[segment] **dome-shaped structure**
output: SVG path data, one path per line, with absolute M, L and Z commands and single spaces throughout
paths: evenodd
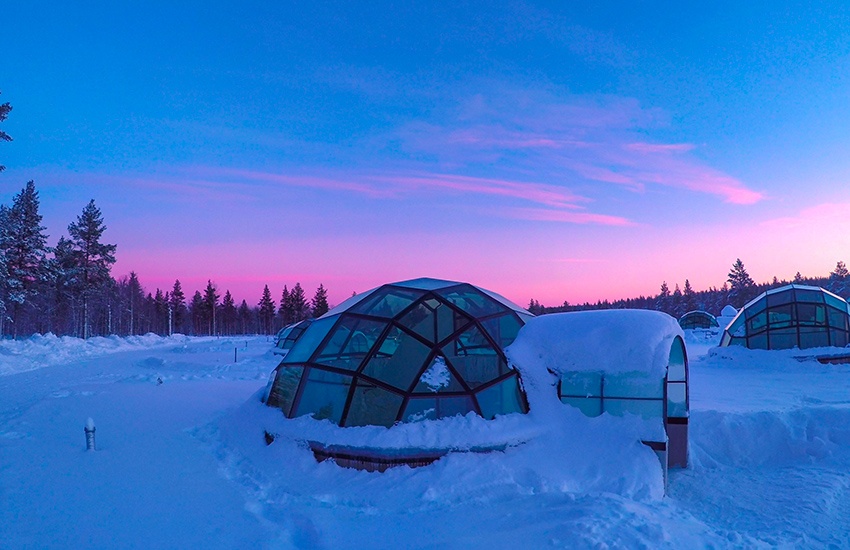
M 715 316 L 707 312 L 699 310 L 695 310 L 684 314 L 678 321 L 680 326 L 683 330 L 719 328 L 719 324 Z
M 753 349 L 788 349 L 796 347 L 801 349 L 830 346 L 845 347 L 850 339 L 850 307 L 844 299 L 822 288 L 795 284 L 791 284 L 763 293 L 745 305 L 725 330 L 720 346 L 741 345 Z
M 508 366 L 503 349 L 512 342 L 531 313 L 498 295 L 465 283 L 424 278 L 385 285 L 353 297 L 311 323 L 286 354 L 275 371 L 266 401 L 268 405 L 281 408 L 289 418 L 310 414 L 319 419 L 327 419 L 341 426 L 384 425 L 426 419 L 433 419 L 474 412 L 486 418 L 514 412 L 528 412 L 517 372 Z

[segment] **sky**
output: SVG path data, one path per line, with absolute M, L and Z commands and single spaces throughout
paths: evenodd
M 323 283 L 333 303 L 383 283 L 426 276 L 472 282 L 526 305 L 532 298 L 549 305 L 656 294 L 662 281 L 702 289 L 723 284 L 732 263 L 740 257 L 755 281 L 824 275 L 850 257 L 850 3 L 718 2 L 705 6 L 679 2 L 210 2 L 37 2 L 4 1 L 0 99 L 14 108 L 0 128 L 15 139 L 0 145 L 0 203 L 8 205 L 29 179 L 35 181 L 50 245 L 55 243 L 91 198 L 103 212 L 107 241 L 118 245 L 114 277 L 136 272 L 147 290 L 170 289 L 177 278 L 190 293 L 211 281 L 254 304 L 267 283 L 277 300 L 284 285 L 300 282 L 309 295 Z

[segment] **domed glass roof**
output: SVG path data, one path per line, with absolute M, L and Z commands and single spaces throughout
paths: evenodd
M 850 339 L 850 307 L 844 299 L 819 287 L 792 284 L 767 291 L 745 305 L 725 330 L 721 342 L 721 346 L 742 345 L 752 349 L 788 349 L 796 347 L 800 349 L 829 346 L 845 347 Z
M 692 329 L 708 329 L 720 326 L 715 316 L 707 312 L 699 310 L 695 310 L 685 314 L 678 320 L 679 324 L 683 330 Z
M 311 413 L 316 419 L 328 419 L 341 426 L 379 425 L 390 426 L 395 423 L 440 418 L 474 412 L 486 418 L 514 412 L 528 412 L 517 372 L 508 366 L 503 349 L 510 344 L 531 313 L 500 296 L 466 283 L 424 278 L 385 285 L 351 298 L 313 322 L 294 344 L 277 368 L 267 401 L 268 405 L 281 408 L 289 418 Z

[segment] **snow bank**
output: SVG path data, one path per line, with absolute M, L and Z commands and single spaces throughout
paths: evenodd
M 51 333 L 43 335 L 34 335 L 24 340 L 0 340 L 0 376 L 13 374 L 66 363 L 80 359 L 98 357 L 106 354 L 187 343 L 190 338 L 180 333 L 169 337 L 162 337 L 151 333 L 141 336 L 120 337 L 116 336 L 102 337 L 94 337 L 86 340 L 67 336 L 58 337 Z
M 672 342 L 675 336 L 683 336 L 682 330 L 675 319 L 664 313 L 645 310 L 599 310 L 545 315 L 531 319 L 520 331 L 516 339 L 506 351 L 512 363 L 523 372 L 539 366 L 557 374 L 592 371 L 613 374 L 637 371 L 661 378 L 665 376 Z

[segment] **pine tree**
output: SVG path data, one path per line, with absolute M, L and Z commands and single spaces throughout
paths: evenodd
M 217 334 L 216 319 L 216 311 L 218 307 L 218 301 L 220 296 L 217 292 L 216 286 L 208 279 L 208 284 L 204 291 L 203 300 L 204 311 L 206 316 L 208 331 L 209 336 Z
M 135 335 L 141 330 L 145 301 L 144 291 L 141 285 L 137 275 L 134 271 L 131 271 L 126 284 L 126 302 L 129 319 L 128 334 Z
M 696 309 L 697 309 L 696 303 L 695 294 L 690 284 L 688 279 L 686 279 L 684 285 L 682 296 L 683 302 L 682 302 L 684 313 L 687 313 Z
M 730 285 L 730 300 L 737 309 L 743 306 L 752 296 L 755 289 L 755 284 L 753 280 L 747 272 L 742 261 L 738 258 L 729 272 L 727 281 Z
M 290 300 L 291 304 L 292 322 L 298 322 L 308 318 L 310 313 L 310 309 L 304 292 L 299 282 L 296 284 L 290 293 Z
M 19 333 L 19 321 L 30 299 L 38 294 L 40 287 L 45 283 L 48 271 L 47 266 L 47 237 L 43 232 L 46 228 L 40 225 L 42 218 L 38 213 L 39 201 L 38 193 L 35 189 L 33 181 L 29 181 L 21 192 L 14 197 L 12 206 L 5 214 L 5 229 L 2 233 L 3 240 L 0 246 L 5 257 L 7 275 L 5 303 L 12 306 L 12 314 L 14 337 Z
M 100 211 L 96 206 L 94 200 L 91 200 L 76 221 L 67 226 L 70 238 L 71 255 L 75 276 L 73 290 L 79 297 L 82 304 L 83 326 L 83 338 L 88 338 L 90 334 L 90 304 L 93 298 L 104 286 L 110 278 L 111 267 L 116 261 L 115 257 L 116 245 L 100 243 L 105 227 Z
M 168 333 L 168 305 L 166 297 L 168 293 L 164 294 L 161 289 L 157 288 L 154 297 L 154 332 L 160 335 L 164 335 Z
M 793 278 L 793 283 L 798 284 L 804 283 L 804 279 L 800 272 L 798 270 L 795 275 L 794 280 Z
M 327 292 L 321 283 L 311 301 L 312 317 L 316 318 L 320 317 L 329 311 L 329 306 L 327 298 Z
M 665 280 L 660 287 L 660 292 L 657 298 L 656 297 L 655 309 L 666 313 L 670 313 L 670 293 L 669 288 Z
M 683 295 L 677 283 L 673 292 L 671 296 L 671 309 L 672 315 L 678 319 L 686 312 L 682 311 L 683 307 Z
M 251 312 L 246 300 L 243 299 L 238 309 L 238 314 L 241 326 L 241 333 L 246 335 L 249 331 L 251 317 Z
M 234 300 L 229 290 L 226 290 L 222 303 L 222 321 L 225 334 L 231 335 L 235 333 L 235 326 L 237 318 L 237 311 Z
M 12 106 L 7 102 L 0 105 L 0 122 L 5 121 L 9 113 L 12 109 Z M 8 142 L 12 141 L 12 137 L 6 133 L 0 130 L 0 141 L 4 141 Z M 0 165 L 0 172 L 4 171 L 6 166 Z
M 850 273 L 847 268 L 843 261 L 838 261 L 836 267 L 830 274 L 830 278 L 836 280 L 843 280 L 847 278 Z
M 290 293 L 286 285 L 284 285 L 278 309 L 278 316 L 282 326 L 287 326 L 292 323 L 291 302 Z
M 171 326 L 173 331 L 175 329 L 181 332 L 186 312 L 185 296 L 179 279 L 176 279 L 168 300 L 172 322 Z
M 258 304 L 259 308 L 259 317 L 261 325 L 261 329 L 264 334 L 270 334 L 272 330 L 274 316 L 275 314 L 275 304 L 271 297 L 271 294 L 267 284 L 264 288 L 261 299 Z
M 203 298 L 200 291 L 195 291 L 189 307 L 193 326 L 193 333 L 196 335 L 200 335 L 205 324 L 205 315 Z

